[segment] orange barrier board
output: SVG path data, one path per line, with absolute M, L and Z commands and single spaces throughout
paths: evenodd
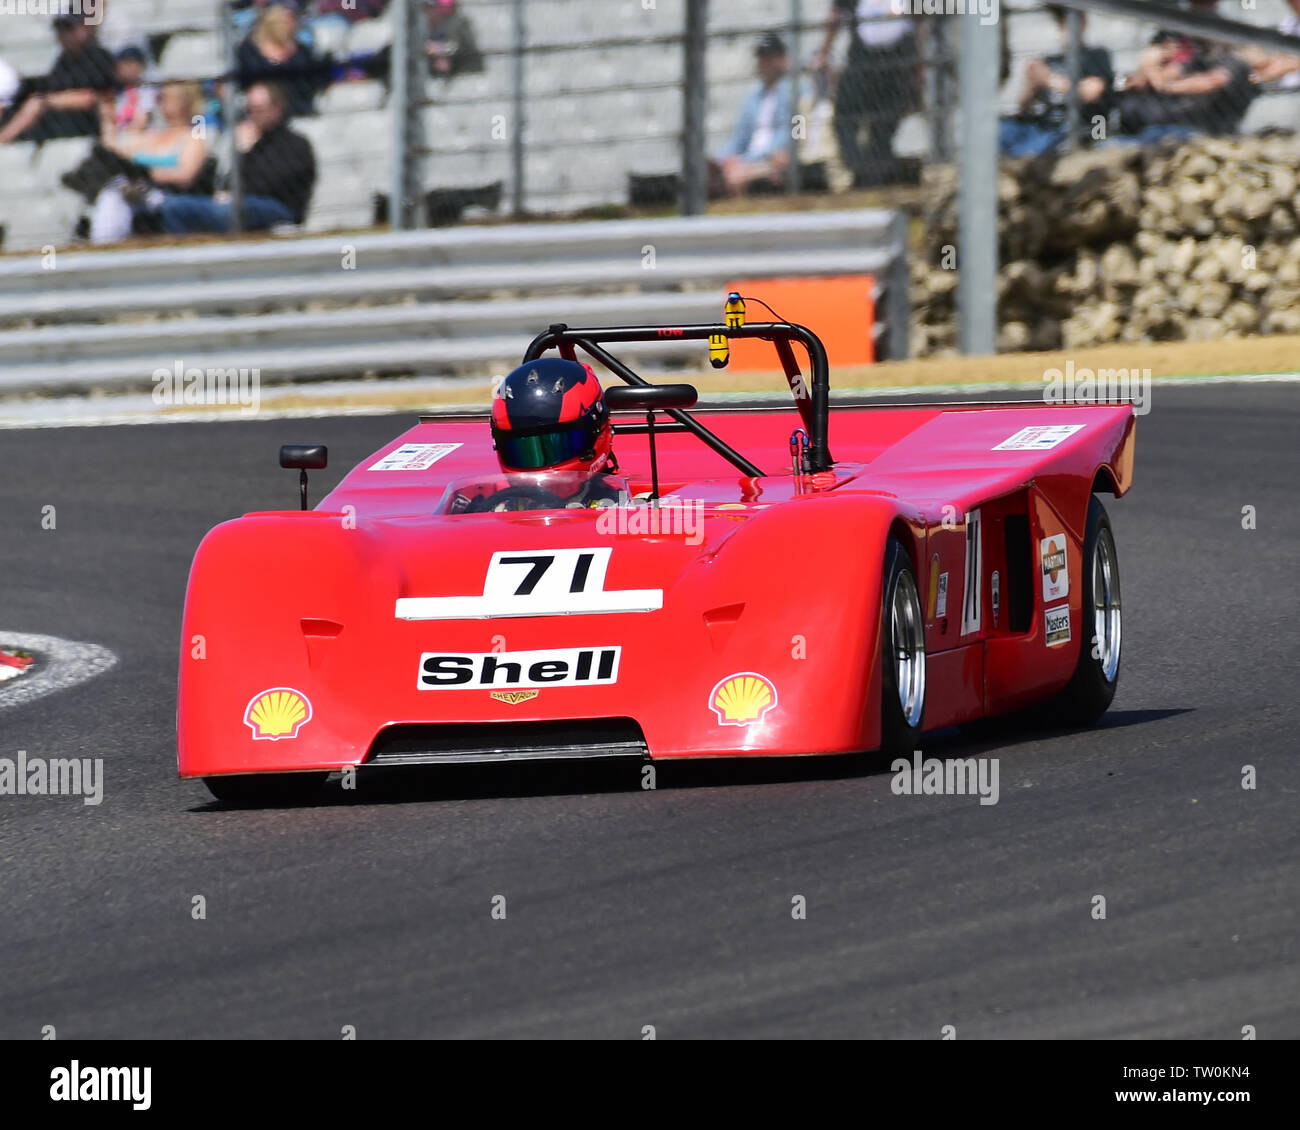
M 770 305 L 782 320 L 805 325 L 814 330 L 825 344 L 831 368 L 874 363 L 874 281 L 871 275 L 738 280 L 728 284 L 727 291 L 737 291 L 748 299 L 760 299 Z M 732 341 L 729 369 L 736 371 L 771 371 L 776 363 L 771 343 L 755 340 Z M 752 322 L 774 320 L 758 302 L 747 301 L 746 320 Z

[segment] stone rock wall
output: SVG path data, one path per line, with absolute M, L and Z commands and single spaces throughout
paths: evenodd
M 1282 136 L 1206 139 L 1153 149 L 1114 145 L 1055 158 L 1004 161 L 999 174 L 999 351 L 1077 348 L 1128 341 L 1211 340 L 1257 333 L 1300 333 L 1300 138 Z M 952 353 L 956 343 L 956 271 L 945 265 L 956 259 L 958 269 L 956 170 L 946 165 L 926 170 L 923 260 L 913 264 L 913 355 Z

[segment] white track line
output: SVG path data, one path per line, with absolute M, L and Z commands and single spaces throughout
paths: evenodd
M 0 430 L 209 422 L 251 422 L 271 420 L 402 414 L 414 415 L 439 409 L 439 393 L 455 382 L 446 378 L 393 382 L 392 391 L 429 391 L 428 404 L 418 406 L 385 404 L 346 406 L 330 405 L 277 408 L 273 404 L 277 390 L 265 390 L 263 407 L 255 414 L 245 415 L 238 411 L 197 410 L 190 412 L 160 412 L 147 394 L 118 397 L 33 399 L 0 403 Z M 832 395 L 888 399 L 917 396 L 944 396 L 1041 390 L 1043 382 L 992 382 L 982 383 L 860 388 L 832 387 Z M 1152 386 L 1169 387 L 1231 384 L 1300 383 L 1300 373 L 1158 377 L 1151 380 Z M 346 395 L 353 390 L 373 395 L 377 382 L 324 382 L 309 386 L 295 386 L 285 395 L 326 397 Z M 734 401 L 789 401 L 789 391 L 703 393 L 700 405 L 723 404 Z M 486 412 L 489 402 L 454 405 L 461 412 Z
M 0 711 L 28 703 L 52 693 L 73 687 L 109 670 L 117 664 L 118 658 L 112 651 L 94 644 L 71 641 L 46 635 L 0 632 L 0 647 L 37 653 L 38 670 L 0 684 Z

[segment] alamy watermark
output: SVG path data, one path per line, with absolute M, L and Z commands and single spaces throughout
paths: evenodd
M 703 502 L 699 500 L 679 500 L 671 497 L 652 504 L 648 502 L 636 503 L 625 497 L 618 504 L 602 507 L 596 522 L 596 532 L 602 535 L 619 536 L 663 536 L 682 537 L 687 545 L 699 545 L 703 540 Z
M 1000 5 L 999 0 L 890 0 L 891 11 L 896 16 L 977 16 L 982 25 L 989 25 L 998 23 Z
M 185 367 L 182 361 L 176 360 L 171 368 L 160 367 L 153 372 L 153 402 L 160 406 L 186 406 L 239 405 L 242 415 L 255 415 L 260 407 L 260 368 L 209 368 Z
M 0 757 L 0 796 L 81 796 L 86 806 L 98 806 L 103 800 L 104 771 L 102 758 L 28 758 L 26 750 L 18 750 L 16 758 Z
M 891 763 L 891 790 L 895 795 L 908 796 L 933 795 L 978 795 L 980 806 L 997 805 L 1000 794 L 1000 761 L 996 758 L 923 758 L 921 751 L 916 750 L 911 761 L 900 757 Z
M 67 1066 L 56 1067 L 51 1070 L 49 1096 L 52 1102 L 81 1101 L 130 1103 L 134 1110 L 149 1110 L 151 1106 L 151 1067 L 99 1067 L 82 1064 L 74 1058 Z
M 29 16 L 35 18 L 51 19 L 57 16 L 80 16 L 87 25 L 99 25 L 103 18 L 102 0 L 0 0 L 0 16 Z
M 1043 374 L 1045 403 L 1055 405 L 1132 404 L 1137 415 L 1146 415 L 1150 410 L 1152 370 L 1148 368 L 1100 368 L 1076 367 L 1071 359 L 1063 368 L 1047 368 Z

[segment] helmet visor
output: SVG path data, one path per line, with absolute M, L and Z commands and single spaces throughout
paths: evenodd
M 509 432 L 498 431 L 495 436 L 497 451 L 503 465 L 522 470 L 536 470 L 556 465 L 580 457 L 593 446 L 588 429 L 584 427 L 542 432 L 523 436 L 512 436 Z

